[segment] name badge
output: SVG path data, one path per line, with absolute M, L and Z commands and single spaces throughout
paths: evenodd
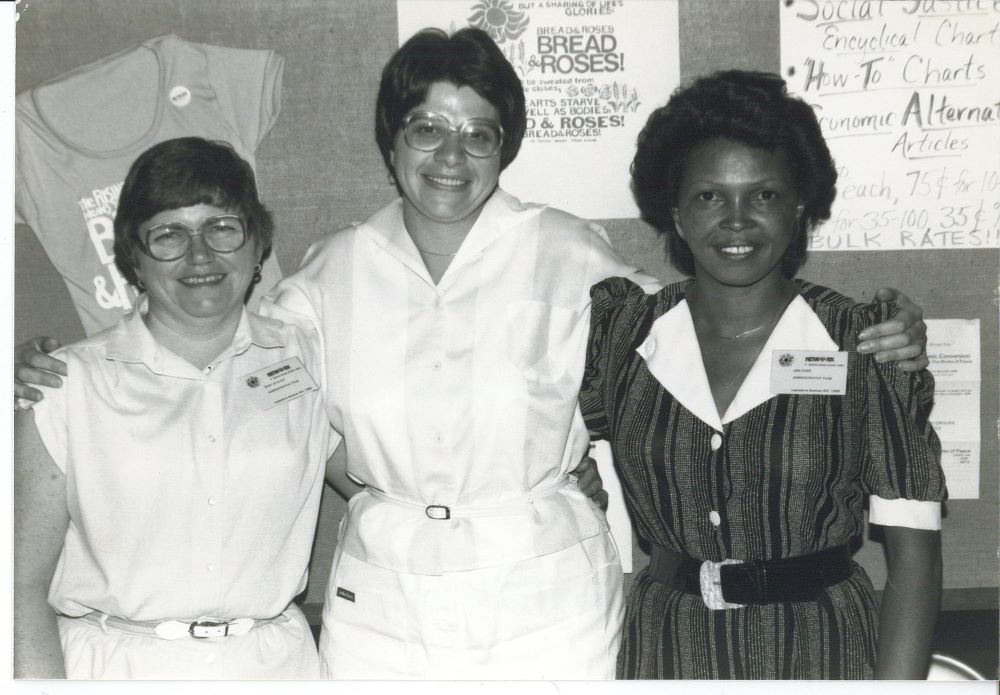
M 772 352 L 770 387 L 773 394 L 838 395 L 845 395 L 848 367 L 848 352 L 838 351 L 778 350 Z
M 258 409 L 267 410 L 282 403 L 288 402 L 309 392 L 317 390 L 318 386 L 303 365 L 299 357 L 295 356 L 243 376 L 244 393 Z

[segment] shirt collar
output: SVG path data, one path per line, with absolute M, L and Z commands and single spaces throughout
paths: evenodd
M 835 350 L 840 349 L 802 295 L 796 295 L 785 310 L 762 349 L 725 414 L 720 418 L 708 382 L 688 303 L 684 299 L 654 322 L 646 338 L 636 351 L 644 359 L 651 374 L 683 406 L 702 421 L 721 432 L 724 424 L 731 422 L 774 396 L 770 390 L 770 367 L 772 350 Z
M 148 295 L 142 294 L 133 310 L 112 328 L 106 347 L 106 357 L 111 360 L 144 364 L 156 373 L 180 376 L 193 376 L 192 369 L 198 374 L 202 372 L 157 343 L 146 326 L 143 317 L 148 311 Z M 285 346 L 281 329 L 283 325 L 280 321 L 251 313 L 244 307 L 234 335 L 232 345 L 214 360 L 213 365 L 231 357 L 246 352 L 252 344 L 266 349 Z
M 450 265 L 446 276 L 476 256 L 486 247 L 508 232 L 517 228 L 519 224 L 539 214 L 545 206 L 524 203 L 498 187 L 485 203 L 479 216 L 467 235 Z M 426 268 L 414 243 L 406 230 L 403 218 L 403 200 L 399 198 L 372 215 L 362 227 L 372 240 L 402 263 L 430 281 Z

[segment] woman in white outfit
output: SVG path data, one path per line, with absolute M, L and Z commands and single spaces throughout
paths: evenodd
M 124 277 L 143 290 L 137 308 L 113 327 L 56 353 L 75 375 L 18 418 L 15 476 L 15 673 L 18 677 L 105 679 L 314 679 L 319 673 L 315 644 L 305 617 L 292 600 L 304 589 L 331 437 L 318 383 L 322 378 L 320 343 L 315 331 L 278 320 L 289 312 L 275 309 L 268 318 L 246 311 L 243 302 L 271 242 L 271 217 L 259 201 L 251 167 L 225 144 L 184 137 L 151 147 L 133 164 L 124 182 L 115 223 L 116 262 Z

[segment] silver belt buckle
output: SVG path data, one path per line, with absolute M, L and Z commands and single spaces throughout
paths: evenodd
M 741 560 L 731 559 L 726 559 L 721 561 L 704 561 L 701 565 L 699 574 L 701 594 L 704 604 L 711 610 L 718 610 L 738 608 L 742 608 L 745 604 L 735 604 L 724 601 L 721 583 L 721 566 L 729 564 L 739 564 Z
M 205 639 L 215 637 L 223 637 L 228 636 L 229 625 L 231 621 L 222 621 L 210 619 L 206 619 L 191 623 L 188 630 L 191 637 L 198 639 Z

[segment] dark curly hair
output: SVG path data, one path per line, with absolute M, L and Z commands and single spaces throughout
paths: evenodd
M 248 238 L 258 244 L 266 258 L 272 245 L 273 223 L 270 213 L 259 200 L 254 173 L 250 165 L 238 155 L 228 143 L 195 137 L 184 137 L 164 141 L 145 150 L 131 166 L 123 184 L 114 221 L 114 242 L 115 264 L 125 279 L 135 285 L 138 281 L 135 269 L 142 244 L 138 235 L 140 226 L 160 212 L 202 204 L 211 205 L 238 213 L 246 219 Z
M 685 274 L 694 275 L 694 261 L 689 247 L 677 232 L 672 212 L 678 205 L 679 185 L 690 154 L 699 145 L 711 139 L 723 138 L 752 147 L 785 152 L 804 208 L 799 227 L 782 260 L 782 271 L 786 277 L 793 277 L 806 258 L 808 234 L 817 224 L 829 218 L 836 191 L 837 172 L 813 109 L 803 101 L 788 95 L 784 80 L 774 74 L 730 69 L 702 77 L 674 92 L 667 104 L 652 113 L 638 138 L 636 154 L 631 166 L 633 192 L 643 220 L 665 235 L 672 265 Z
M 411 37 L 393 55 L 383 69 L 376 104 L 375 134 L 377 143 L 387 168 L 394 175 L 391 157 L 395 137 L 404 117 L 415 107 L 425 101 L 432 85 L 443 81 L 459 87 L 468 86 L 497 109 L 504 134 L 500 155 L 501 171 L 513 161 L 519 150 L 526 126 L 525 96 L 521 82 L 514 69 L 488 34 L 482 30 L 470 27 L 459 30 L 450 36 L 438 29 L 425 29 Z

